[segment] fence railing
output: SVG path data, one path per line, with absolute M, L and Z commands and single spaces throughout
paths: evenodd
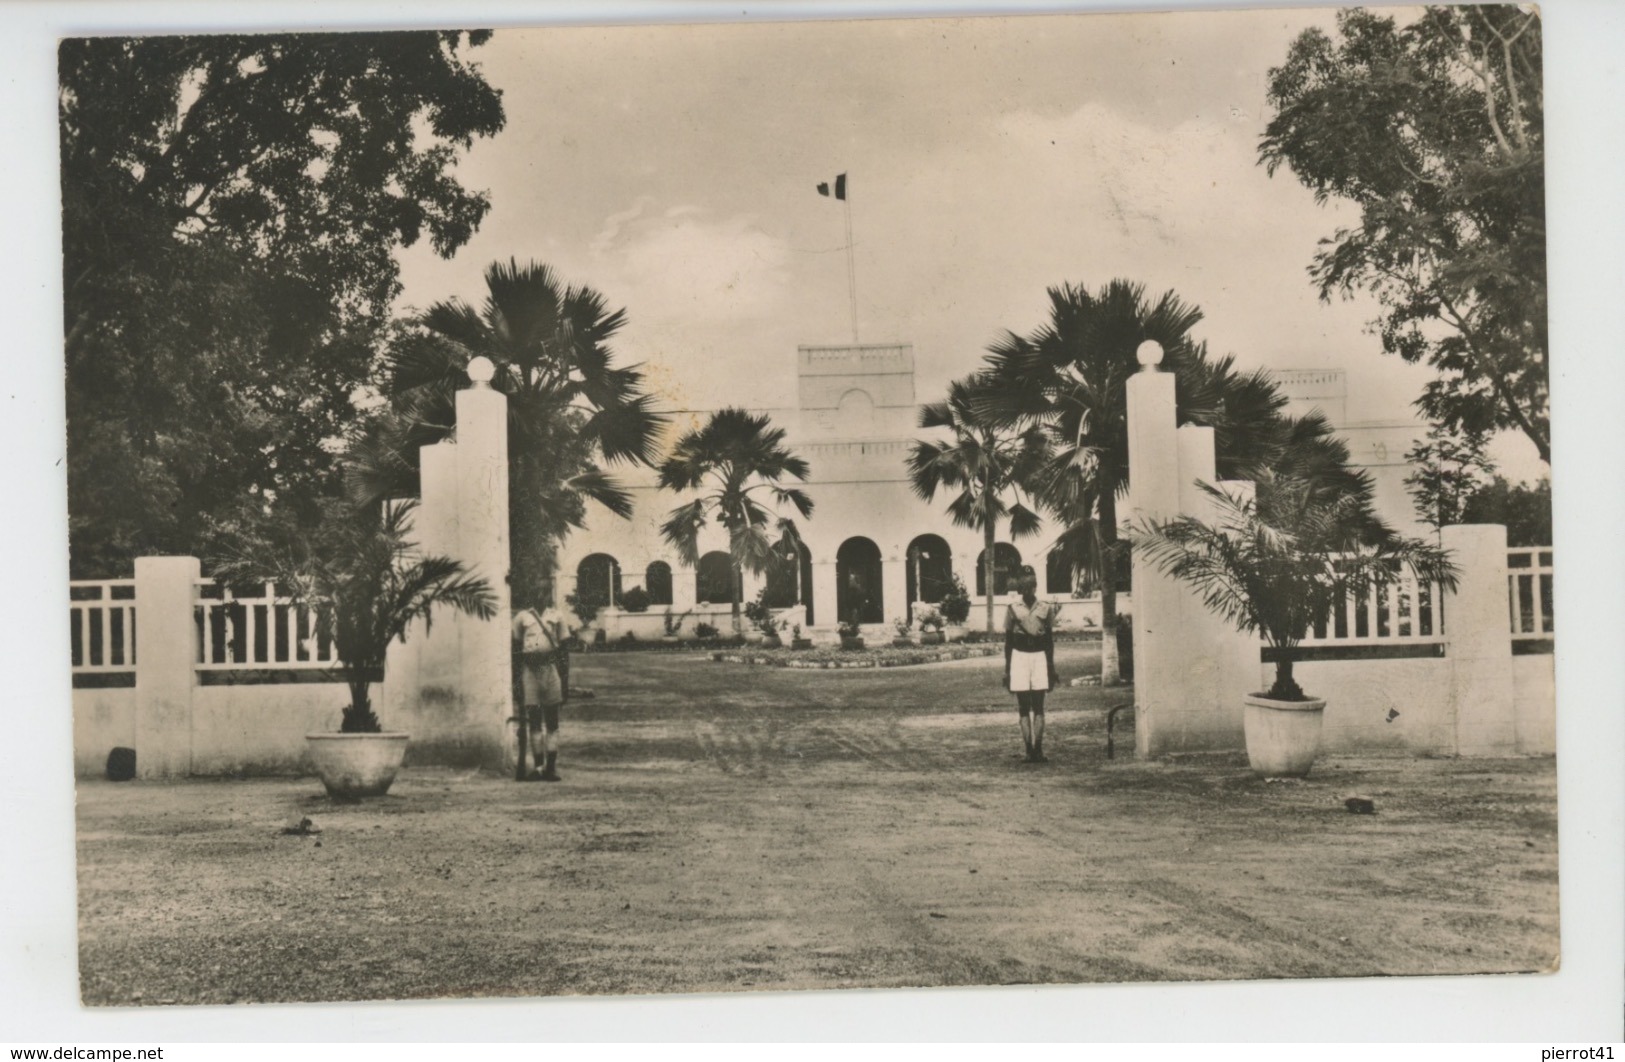
M 135 666 L 136 632 L 134 579 L 94 581 L 73 581 L 69 583 L 71 666 L 74 673 L 105 673 L 133 671 Z
M 193 611 L 198 635 L 198 670 L 291 669 L 323 669 L 337 666 L 338 661 L 333 641 L 319 632 L 314 611 L 276 593 L 274 584 L 268 583 L 245 594 L 204 579 L 197 584 L 198 599 Z
M 1418 580 L 1406 571 L 1382 583 L 1372 585 L 1364 595 L 1349 595 L 1335 612 L 1330 622 L 1316 626 L 1301 643 L 1306 646 L 1348 646 L 1440 643 L 1444 640 L 1444 593 L 1439 584 Z
M 1553 594 L 1553 552 L 1551 548 L 1509 548 L 1508 555 L 1509 607 L 1510 629 L 1514 640 L 1550 639 L 1554 637 L 1552 598 Z

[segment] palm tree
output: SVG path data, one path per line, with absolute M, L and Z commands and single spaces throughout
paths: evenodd
M 454 428 L 454 393 L 466 384 L 466 365 L 477 355 L 489 358 L 497 369 L 491 385 L 508 397 L 512 579 L 515 604 L 536 604 L 542 584 L 551 579 L 557 542 L 572 529 L 585 526 L 585 499 L 593 499 L 624 519 L 632 514 L 631 496 L 599 467 L 601 463 L 653 463 L 664 417 L 654 411 L 638 366 L 618 366 L 608 344 L 627 319 L 624 310 L 610 311 L 603 296 L 588 287 L 566 287 L 546 264 L 493 263 L 486 272 L 487 299 L 479 310 L 457 299 L 435 304 L 395 337 L 388 351 L 384 389 L 392 406 L 355 450 L 365 456 L 351 478 L 352 494 L 361 499 L 413 492 L 418 446 L 445 439 Z
M 341 720 L 341 732 L 377 732 L 382 728 L 371 706 L 369 692 L 374 676 L 382 671 L 390 641 L 404 639 L 412 622 L 422 617 L 427 623 L 442 604 L 486 620 L 495 617 L 496 598 L 485 579 L 469 575 L 460 561 L 445 556 L 420 554 L 408 538 L 413 501 L 394 501 L 367 507 L 332 501 L 313 530 L 277 541 L 251 536 L 239 538 L 212 564 L 220 581 L 274 582 L 297 604 L 311 609 L 316 620 L 313 635 L 332 642 L 351 696 Z
M 1370 542 L 1361 529 L 1368 516 L 1359 494 L 1341 493 L 1307 475 L 1266 473 L 1257 483 L 1256 496 L 1234 496 L 1208 483 L 1200 486 L 1213 501 L 1215 515 L 1209 522 L 1188 517 L 1146 522 L 1130 534 L 1135 548 L 1161 571 L 1193 586 L 1208 608 L 1245 631 L 1260 634 L 1275 652 L 1276 678 L 1265 696 L 1294 702 L 1306 699 L 1293 674 L 1299 644 L 1316 626 L 1325 625 L 1346 600 L 1364 598 L 1371 585 L 1392 578 L 1403 566 L 1420 579 L 1454 589 L 1459 572 L 1440 548 L 1389 534 Z
M 977 418 L 973 411 L 978 380 L 953 381 L 946 400 L 921 406 L 918 424 L 922 429 L 946 429 L 953 434 L 950 440 L 917 440 L 911 447 L 908 463 L 913 490 L 925 501 L 932 502 L 938 490 L 959 490 L 947 508 L 955 525 L 981 530 L 984 540 L 984 576 L 987 633 L 995 634 L 994 607 L 996 540 L 999 521 L 1008 519 L 1012 538 L 1036 534 L 1041 524 L 1038 515 L 1018 500 L 1023 483 L 1039 468 L 1044 452 L 1043 433 L 1032 427 L 1019 430 L 997 427 Z
M 1097 583 L 1102 597 L 1102 683 L 1109 686 L 1121 681 L 1116 639 L 1118 574 L 1125 556 L 1119 542 L 1117 502 L 1129 487 L 1126 382 L 1140 368 L 1135 351 L 1144 340 L 1155 340 L 1165 349 L 1163 368 L 1178 377 L 1178 420 L 1214 427 L 1221 476 L 1234 476 L 1267 460 L 1280 430 L 1273 425 L 1286 401 L 1262 372 L 1238 374 L 1232 356 L 1210 361 L 1204 344 L 1193 342 L 1190 333 L 1203 314 L 1170 291 L 1148 303 L 1143 285 L 1115 279 L 1096 293 L 1068 284 L 1049 289 L 1051 319 L 1028 337 L 1010 333 L 989 348 L 987 364 L 971 403 L 976 417 L 992 425 L 1041 429 L 1046 455 L 1030 478 L 1034 497 L 1062 526 L 1054 547 L 1064 552 L 1075 578 Z
M 704 424 L 682 435 L 670 456 L 660 465 L 659 486 L 681 493 L 705 489 L 701 496 L 672 510 L 661 528 L 664 538 L 674 546 L 685 565 L 699 565 L 698 536 L 708 521 L 713 519 L 728 531 L 732 572 L 731 609 L 735 633 L 741 632 L 742 571 L 759 573 L 778 561 L 786 544 L 793 550 L 800 542 L 791 518 L 780 518 L 754 496 L 765 490 L 777 505 L 791 505 L 804 519 L 811 516 L 814 502 L 800 489 L 778 485 L 787 477 L 804 482 L 809 476 L 809 465 L 783 445 L 785 430 L 772 427 L 770 418 L 734 407 L 715 411 Z

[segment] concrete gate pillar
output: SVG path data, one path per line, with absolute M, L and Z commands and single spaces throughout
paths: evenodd
M 508 463 L 506 397 L 488 386 L 493 367 L 480 357 L 470 364 L 471 387 L 456 394 L 456 441 L 424 447 L 421 453 L 422 500 L 414 522 L 417 544 L 426 552 L 442 553 L 461 561 L 470 574 L 485 577 L 496 599 L 496 615 L 488 621 L 442 608 L 428 625 L 415 625 L 406 647 L 394 649 L 386 669 L 386 702 L 393 709 L 384 726 L 413 733 L 407 763 L 503 768 L 509 751 L 507 720 L 514 714 L 511 703 Z
M 135 739 L 137 775 L 142 778 L 180 777 L 190 773 L 192 763 L 192 700 L 198 657 L 198 632 L 194 616 L 197 583 L 201 577 L 200 561 L 193 557 L 136 557 L 134 567 L 138 646 L 135 667 Z
M 1135 554 L 1133 558 L 1133 626 L 1137 755 L 1148 758 L 1176 751 L 1241 747 L 1242 698 L 1258 683 L 1258 642 L 1212 617 L 1192 592 Z M 1207 516 L 1210 503 L 1194 483 L 1215 481 L 1214 444 L 1211 429 L 1177 427 L 1174 375 L 1159 371 L 1161 346 L 1147 341 L 1138 351 L 1142 368 L 1127 384 L 1131 522 L 1166 520 L 1180 515 Z M 1251 485 L 1227 484 L 1232 492 Z
M 1444 628 L 1451 671 L 1451 694 L 1454 710 L 1457 754 L 1465 756 L 1505 756 L 1517 752 L 1509 611 L 1506 530 L 1503 525 L 1449 525 L 1440 529 L 1441 544 L 1461 573 L 1456 590 L 1444 598 Z

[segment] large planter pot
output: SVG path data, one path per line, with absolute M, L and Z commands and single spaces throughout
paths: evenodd
M 409 737 L 406 733 L 322 733 L 306 735 L 308 754 L 330 796 L 338 800 L 355 800 L 371 796 L 381 796 L 388 791 L 403 761 Z
M 1245 697 L 1244 732 L 1249 764 L 1254 773 L 1263 778 L 1303 777 L 1308 774 L 1319 751 L 1326 700 L 1282 701 L 1255 694 Z
M 765 640 L 765 634 L 758 629 L 750 629 L 743 632 L 743 637 L 746 644 L 755 646 L 763 644 Z
M 809 638 L 801 637 L 803 638 L 793 638 L 791 642 L 791 649 L 799 651 L 810 650 L 813 646 L 813 641 Z
M 840 649 L 853 651 L 865 649 L 865 643 L 862 636 L 856 636 L 840 635 Z
M 920 642 L 921 646 L 940 645 L 944 644 L 945 638 L 943 631 L 927 631 L 920 634 Z
M 967 636 L 968 630 L 967 626 L 962 624 L 950 624 L 945 627 L 945 633 L 947 641 L 954 643 L 963 642 Z

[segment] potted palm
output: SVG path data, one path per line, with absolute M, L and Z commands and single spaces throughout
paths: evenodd
M 895 634 L 891 645 L 896 648 L 908 648 L 914 645 L 911 635 L 913 624 L 906 616 L 900 616 L 893 623 Z
M 339 733 L 307 734 L 308 753 L 330 796 L 345 801 L 387 792 L 404 758 L 408 734 L 384 731 L 370 701 L 370 685 L 381 676 L 389 643 L 405 637 L 415 619 L 429 620 L 439 605 L 489 620 L 496 615 L 496 598 L 486 580 L 470 575 L 459 561 L 445 556 L 420 554 L 407 538 L 414 501 L 389 501 L 374 509 L 334 502 L 311 533 L 281 544 L 259 539 L 242 538 L 216 566 L 222 580 L 252 579 L 276 582 L 297 606 L 309 608 L 314 616 L 314 637 L 332 642 L 350 698 L 342 713 Z
M 804 637 L 801 625 L 798 623 L 792 625 L 791 630 L 792 635 L 790 645 L 791 650 L 804 650 L 811 649 L 813 644 L 811 639 Z
M 1402 538 L 1371 522 L 1363 497 L 1326 493 L 1305 477 L 1269 476 L 1259 480 L 1256 496 L 1234 495 L 1206 483 L 1199 485 L 1214 505 L 1211 521 L 1187 517 L 1142 523 L 1131 535 L 1132 547 L 1160 571 L 1192 586 L 1207 607 L 1243 631 L 1262 635 L 1275 666 L 1274 681 L 1267 690 L 1245 697 L 1244 733 L 1250 768 L 1261 777 L 1302 777 L 1308 773 L 1317 755 L 1326 700 L 1306 694 L 1293 677 L 1302 641 L 1312 629 L 1330 622 L 1336 610 L 1407 568 L 1420 580 L 1454 589 L 1457 571 L 1443 551 L 1420 540 Z

